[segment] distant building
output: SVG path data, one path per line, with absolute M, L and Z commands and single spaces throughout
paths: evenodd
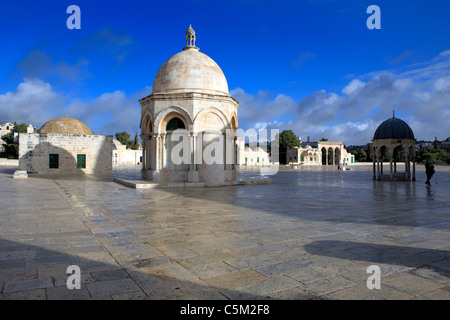
M 112 174 L 112 152 L 113 136 L 96 135 L 85 125 L 78 120 L 66 117 L 52 120 L 43 125 L 41 129 L 36 133 L 20 133 L 19 138 L 19 168 L 30 173 L 50 175 L 107 174 Z
M 0 124 L 0 137 L 4 135 L 9 134 L 14 127 L 14 124 L 10 123 Z
M 265 151 L 260 147 L 251 148 L 245 145 L 245 142 L 243 138 L 237 138 L 237 165 L 254 166 L 266 166 L 271 165 L 269 153 Z
M 4 152 L 5 150 L 4 144 L 5 145 L 6 145 L 6 141 L 5 143 L 1 138 L 0 140 L 0 152 Z
M 337 165 L 341 166 L 354 163 L 354 156 L 345 149 L 342 142 L 319 141 L 317 142 L 311 142 L 303 147 L 295 147 L 287 150 L 286 157 L 286 164 L 305 165 Z
M 118 140 L 114 139 L 113 142 L 113 147 L 112 156 L 113 166 L 119 166 L 138 165 L 142 164 L 142 149 L 137 150 L 127 149 L 127 146 L 122 144 Z
M 441 142 L 440 147 L 442 149 L 447 150 L 445 151 L 450 152 L 450 137 L 447 138 L 447 139 Z

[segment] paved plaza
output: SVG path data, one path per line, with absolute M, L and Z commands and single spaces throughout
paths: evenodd
M 50 179 L 30 175 L 29 179 L 11 179 L 15 168 L 0 166 L 0 299 L 200 299 L 204 300 L 231 299 L 279 299 L 283 300 L 332 299 L 437 299 L 446 300 L 450 298 L 450 169 L 438 166 L 430 188 L 425 187 L 423 166 L 418 166 L 417 182 L 372 181 L 371 166 L 355 166 L 348 172 L 320 166 L 295 170 L 284 168 L 274 176 L 264 177 L 273 180 L 274 184 L 204 188 L 168 188 L 137 190 L 113 182 L 112 177 L 88 176 Z M 72 265 L 79 266 L 81 273 L 81 289 L 68 290 L 66 283 L 68 278 L 67 268 Z M 367 268 L 372 265 L 380 266 L 380 289 L 369 289 Z M 138 174 L 138 169 L 117 170 L 113 176 L 125 178 Z M 241 179 L 261 179 L 256 171 L 239 171 Z

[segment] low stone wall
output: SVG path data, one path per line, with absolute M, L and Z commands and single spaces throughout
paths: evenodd
M 17 166 L 19 165 L 19 161 L 18 159 L 14 159 L 0 158 L 0 165 L 3 166 Z

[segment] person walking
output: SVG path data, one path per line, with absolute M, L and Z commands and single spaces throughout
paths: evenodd
M 427 179 L 425 183 L 426 184 L 430 186 L 431 186 L 430 181 L 435 172 L 434 165 L 430 163 L 430 158 L 427 158 L 425 164 L 425 168 Z

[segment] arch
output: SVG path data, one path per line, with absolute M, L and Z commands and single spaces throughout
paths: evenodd
M 170 131 L 174 131 L 180 129 L 186 129 L 185 122 L 178 117 L 172 117 L 167 123 L 165 130 L 166 132 Z
M 327 165 L 328 163 L 328 156 L 327 149 L 326 147 L 322 147 L 320 151 L 321 152 L 322 164 L 323 165 Z
M 308 151 L 303 151 L 300 156 L 300 161 L 301 163 L 305 163 L 309 161 L 307 161 L 308 155 Z
M 231 120 L 230 125 L 230 129 L 237 130 L 238 128 L 238 122 L 236 114 L 233 114 Z
M 154 123 L 154 129 L 157 130 L 157 133 L 165 133 L 166 126 L 168 121 L 170 121 L 174 117 L 178 117 L 184 122 L 186 130 L 193 126 L 193 122 L 187 111 L 180 107 L 172 106 L 159 113 L 156 117 Z
M 144 134 L 149 134 L 152 132 L 153 126 L 150 115 L 147 111 L 146 113 L 142 119 L 140 129 L 141 127 L 141 133 Z
M 327 157 L 328 163 L 326 164 L 330 165 L 334 165 L 334 150 L 331 146 L 330 148 L 327 148 Z
M 148 109 L 147 109 L 143 115 L 142 115 L 140 123 L 141 133 L 145 128 L 146 124 L 148 124 L 148 122 L 149 118 L 151 123 L 152 117 L 152 116 Z M 153 126 L 153 123 L 152 124 Z
M 341 148 L 339 147 L 335 147 L 334 150 L 334 164 L 336 165 L 340 165 L 341 163 Z
M 200 132 L 206 131 L 213 132 L 224 132 L 224 130 L 228 128 L 229 122 L 227 118 L 222 111 L 214 107 L 210 107 L 203 110 L 199 112 L 196 116 L 194 120 L 195 131 Z

